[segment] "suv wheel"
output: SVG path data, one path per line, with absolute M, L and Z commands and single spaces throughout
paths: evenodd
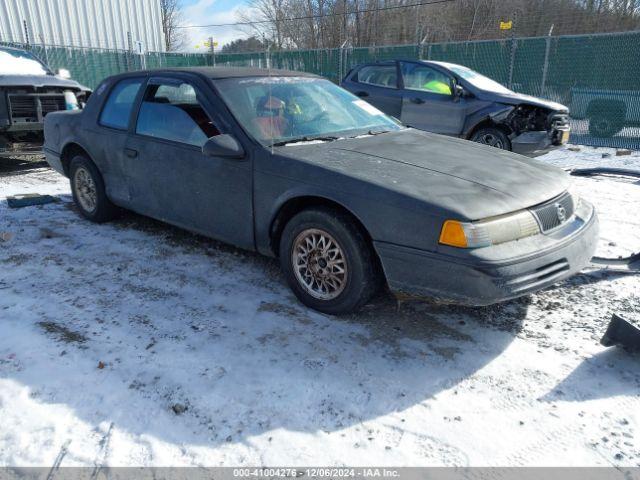
M 475 132 L 470 139 L 472 141 L 505 150 L 511 150 L 511 144 L 507 135 L 501 130 L 497 128 L 482 128 Z
M 109 200 L 106 195 L 102 176 L 93 162 L 84 156 L 80 155 L 75 157 L 71 160 L 69 172 L 72 193 L 76 205 L 84 217 L 94 222 L 101 223 L 114 218 L 117 212 L 117 208 Z
M 314 208 L 299 213 L 288 222 L 283 231 L 280 242 L 280 264 L 289 285 L 300 301 L 309 307 L 328 314 L 344 314 L 354 312 L 367 302 L 375 292 L 378 284 L 377 260 L 366 238 L 348 215 L 328 208 Z
M 621 131 L 623 127 L 622 122 L 616 119 L 613 119 L 606 115 L 600 114 L 594 114 L 589 119 L 589 133 L 595 137 L 604 138 L 608 138 L 612 137 Z

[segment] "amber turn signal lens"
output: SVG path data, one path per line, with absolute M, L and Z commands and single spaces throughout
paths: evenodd
M 442 244 L 462 248 L 466 248 L 468 244 L 464 229 L 462 223 L 454 220 L 447 220 L 443 225 L 439 241 Z

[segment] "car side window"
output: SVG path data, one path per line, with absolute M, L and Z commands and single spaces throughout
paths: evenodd
M 220 132 L 206 113 L 198 99 L 195 89 L 188 83 L 174 84 L 150 84 L 145 92 L 138 116 L 136 128 L 136 133 L 148 136 L 201 147 L 209 138 L 220 134 Z
M 405 89 L 412 90 L 424 91 L 437 94 L 446 95 L 452 95 L 452 82 L 450 77 L 431 67 L 424 65 L 406 62 L 401 62 L 401 70 Z
M 361 83 L 390 88 L 397 88 L 397 71 L 395 65 L 372 65 L 370 66 L 365 66 L 357 72 L 357 81 Z
M 129 125 L 129 121 L 134 102 L 144 79 L 137 78 L 132 79 L 126 79 L 122 80 L 115 85 L 109 94 L 99 118 L 99 122 L 101 125 L 122 130 L 127 130 Z

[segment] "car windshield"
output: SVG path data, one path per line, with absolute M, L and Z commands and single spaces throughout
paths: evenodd
M 463 66 L 451 64 L 445 65 L 452 71 L 479 89 L 499 93 L 512 94 L 515 93 L 501 84 L 475 71 Z
M 30 53 L 26 51 L 0 48 L 0 74 L 5 75 L 50 75 L 51 73 L 46 66 Z
M 307 77 L 256 77 L 224 79 L 215 82 L 225 102 L 241 125 L 253 136 L 264 145 L 292 143 L 299 141 L 309 141 L 334 140 L 338 138 L 370 133 L 379 133 L 403 128 L 395 121 L 369 104 L 327 80 Z

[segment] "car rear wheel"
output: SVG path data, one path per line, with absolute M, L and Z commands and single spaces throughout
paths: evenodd
M 110 202 L 106 195 L 105 191 L 104 182 L 100 173 L 92 161 L 84 156 L 80 155 L 72 158 L 69 169 L 71 188 L 74 200 L 76 205 L 84 217 L 94 222 L 101 223 L 109 220 L 115 217 L 118 211 L 117 207 Z
M 378 284 L 377 260 L 367 239 L 349 216 L 341 212 L 327 208 L 314 208 L 302 212 L 293 217 L 285 227 L 280 240 L 280 264 L 289 285 L 300 301 L 309 307 L 325 313 L 337 315 L 354 312 L 367 302 L 376 291 Z
M 481 128 L 473 134 L 470 140 L 475 142 L 494 147 L 505 150 L 511 150 L 511 144 L 509 139 L 505 132 L 497 128 L 490 128 Z
M 589 119 L 589 133 L 595 137 L 604 138 L 608 138 L 612 137 L 621 131 L 623 127 L 623 123 L 616 119 L 612 119 L 610 116 L 598 114 L 594 114 Z

